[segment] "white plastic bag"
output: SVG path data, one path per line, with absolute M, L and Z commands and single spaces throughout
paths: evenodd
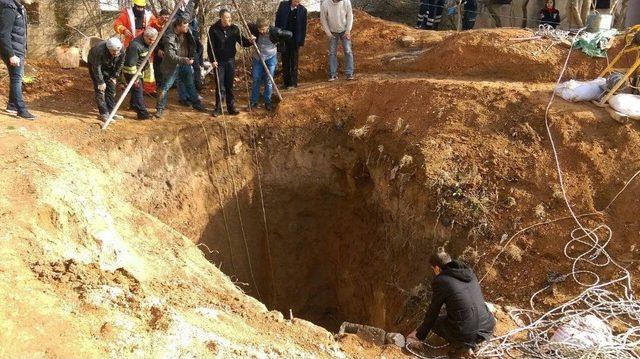
M 609 101 L 609 105 L 616 111 L 628 117 L 636 120 L 640 120 L 640 96 L 631 94 L 618 94 L 611 97 Z
M 551 343 L 566 344 L 583 349 L 595 348 L 605 343 L 610 343 L 614 340 L 611 328 L 605 322 L 590 313 L 589 315 L 574 318 L 570 322 L 559 327 L 550 340 Z
M 587 82 L 571 80 L 560 84 L 555 88 L 555 93 L 564 99 L 571 102 L 586 101 L 597 100 L 604 91 L 603 90 L 606 86 L 606 78 L 598 78 Z

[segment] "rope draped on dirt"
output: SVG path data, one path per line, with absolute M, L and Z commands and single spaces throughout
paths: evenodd
M 533 294 L 530 300 L 531 310 L 520 309 L 512 310 L 509 314 L 524 325 L 502 336 L 493 339 L 478 351 L 478 357 L 491 357 L 564 358 L 569 357 L 592 358 L 614 358 L 623 359 L 640 357 L 637 351 L 640 346 L 640 301 L 634 299 L 630 272 L 614 260 L 607 251 L 607 247 L 612 241 L 613 233 L 610 227 L 603 223 L 588 229 L 579 219 L 602 211 L 577 216 L 569 200 L 555 141 L 549 123 L 549 112 L 555 98 L 555 92 L 553 92 L 545 112 L 545 125 L 551 144 L 564 201 L 578 227 L 571 231 L 571 239 L 564 246 L 564 256 L 572 261 L 572 271 L 562 276 L 571 277 L 576 283 L 586 288 L 577 296 L 571 300 L 544 313 L 535 309 L 535 298 L 549 288 L 551 284 Z M 558 327 L 569 326 L 576 319 L 592 314 L 606 323 L 615 320 L 621 329 L 619 334 L 610 336 L 595 347 L 586 348 L 571 342 L 554 343 L 550 339 Z M 613 265 L 620 275 L 616 278 L 604 282 L 594 270 L 582 269 L 590 266 L 598 269 Z M 637 171 L 606 207 L 603 211 L 609 208 L 640 172 Z M 556 85 L 561 82 L 572 52 L 570 48 Z M 508 241 L 523 232 L 522 229 Z M 581 29 L 576 37 L 585 29 Z

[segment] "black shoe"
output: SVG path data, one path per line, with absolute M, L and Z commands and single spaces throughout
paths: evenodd
M 227 111 L 229 115 L 237 115 L 241 112 L 238 111 L 234 108 L 229 108 L 231 109 L 227 109 L 229 110 Z
M 154 115 L 157 119 L 161 119 L 163 116 L 163 110 L 156 110 L 156 113 Z
M 7 114 L 13 115 L 17 115 L 18 111 L 18 109 L 13 104 L 9 103 L 10 104 L 7 104 L 6 110 L 5 110 Z
M 220 108 L 215 108 L 211 114 L 212 116 L 217 117 L 222 115 L 222 112 Z
M 26 110 L 22 110 L 17 112 L 17 116 L 26 120 L 30 120 L 31 121 L 36 119 L 37 117 Z
M 199 112 L 207 112 L 207 109 L 203 106 L 200 104 L 199 105 L 195 105 L 194 104 L 193 109 Z
M 147 112 L 143 113 L 138 113 L 137 118 L 139 120 L 147 120 L 151 118 L 151 114 Z
M 191 103 L 188 101 L 183 100 L 179 100 L 179 102 L 182 106 L 189 107 L 191 106 Z
M 265 109 L 268 111 L 273 111 L 274 109 L 274 107 L 272 103 L 265 103 Z

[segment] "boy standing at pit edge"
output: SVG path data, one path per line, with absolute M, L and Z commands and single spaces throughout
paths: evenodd
M 342 43 L 345 62 L 345 74 L 347 80 L 354 80 L 354 62 L 351 44 L 351 33 L 353 22 L 353 14 L 351 0 L 323 0 L 321 7 L 320 16 L 322 27 L 329 39 L 329 81 L 333 81 L 337 80 L 337 72 L 338 68 L 337 55 L 338 40 Z

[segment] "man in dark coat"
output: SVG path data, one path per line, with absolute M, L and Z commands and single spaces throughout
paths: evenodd
M 126 52 L 123 70 L 127 82 L 133 78 L 141 66 L 144 60 L 149 54 L 150 47 L 156 39 L 158 35 L 158 31 L 152 27 L 147 27 L 141 35 L 135 38 L 129 45 Z M 130 102 L 130 107 L 136 111 L 138 120 L 146 120 L 152 118 L 144 103 L 143 82 L 138 78 L 131 89 Z M 148 62 L 145 67 L 149 65 Z
M 435 274 L 432 284 L 432 297 L 430 306 L 425 315 L 423 323 L 412 333 L 407 336 L 408 343 L 416 340 L 425 341 L 430 331 L 432 331 L 450 343 L 449 356 L 455 358 L 464 357 L 471 354 L 476 345 L 483 341 L 489 340 L 494 331 L 496 322 L 486 305 L 477 279 L 472 269 L 460 261 L 454 260 L 442 249 L 440 249 L 430 257 L 430 262 Z M 446 314 L 440 315 L 442 305 L 446 305 Z
M 193 64 L 197 49 L 195 40 L 189 28 L 190 19 L 184 15 L 177 18 L 162 38 L 162 47 L 164 50 L 164 55 L 160 70 L 164 81 L 159 91 L 156 109 L 156 117 L 161 119 L 163 111 L 167 104 L 168 93 L 176 80 L 180 79 L 186 99 L 193 107 L 196 111 L 206 111 L 201 102 L 195 85 Z
M 234 24 L 232 24 L 232 17 L 230 12 L 223 8 L 219 13 L 220 19 L 209 28 L 208 35 L 208 45 L 207 49 L 209 58 L 216 70 L 219 88 L 216 94 L 216 106 L 213 113 L 214 117 L 222 113 L 222 101 L 226 98 L 227 113 L 231 115 L 236 115 L 239 113 L 235 108 L 233 88 L 235 75 L 235 66 L 236 44 L 246 47 L 251 47 L 254 41 L 241 35 L 240 29 Z
M 90 49 L 88 56 L 88 63 L 89 73 L 93 83 L 96 101 L 99 112 L 100 119 L 106 121 L 109 115 L 114 108 L 115 104 L 116 83 L 124 64 L 125 53 L 121 51 L 123 46 L 118 38 L 113 37 L 108 40 L 100 42 Z
M 10 83 L 9 97 L 6 109 L 7 113 L 29 120 L 33 120 L 37 118 L 27 110 L 23 97 L 22 90 L 22 79 L 24 74 L 25 62 L 27 51 L 27 14 L 22 0 L 0 0 L 0 56 L 7 67 L 9 73 Z
M 289 39 L 284 41 L 282 46 L 283 78 L 285 88 L 294 88 L 298 86 L 298 60 L 299 48 L 303 46 L 306 38 L 307 20 L 307 11 L 305 7 L 300 4 L 300 0 L 290 0 L 280 2 L 278 10 L 276 14 L 275 27 L 292 32 L 293 36 Z

